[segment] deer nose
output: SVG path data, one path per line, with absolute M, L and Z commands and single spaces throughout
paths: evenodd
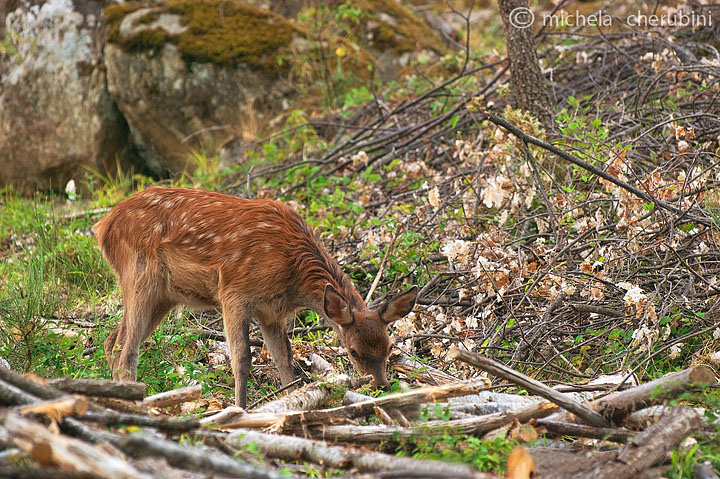
M 386 377 L 385 371 L 381 371 L 381 373 L 373 375 L 374 379 L 373 384 L 376 389 L 389 390 L 390 384 Z
M 374 385 L 375 389 L 377 390 L 386 391 L 386 392 L 390 390 L 390 386 L 389 382 L 381 383 L 377 383 L 377 381 Z

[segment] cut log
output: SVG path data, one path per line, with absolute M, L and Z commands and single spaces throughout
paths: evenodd
M 556 421 L 549 418 L 543 418 L 536 421 L 536 425 L 545 427 L 550 434 L 557 436 L 570 436 L 597 439 L 603 439 L 614 442 L 625 443 L 638 433 L 624 428 L 599 428 L 567 422 Z
M 126 413 L 148 415 L 148 406 L 141 402 L 131 401 L 121 399 L 106 397 L 92 397 L 91 409 L 99 409 L 92 406 L 98 406 L 102 408 L 107 408 Z
M 394 409 L 401 409 L 408 406 L 466 394 L 474 394 L 490 386 L 489 380 L 484 379 L 472 381 L 419 389 L 404 393 L 390 395 L 346 406 L 320 410 L 285 413 L 249 413 L 241 414 L 231 423 L 222 424 L 226 428 L 264 428 L 268 427 L 278 432 L 286 428 L 291 429 L 298 425 L 307 426 L 317 424 L 328 424 L 340 422 L 344 422 L 348 419 L 372 414 L 375 407 Z M 209 417 L 203 420 L 203 424 L 213 424 Z
M 448 353 L 449 358 L 457 359 L 489 372 L 494 375 L 512 382 L 539 396 L 546 398 L 561 407 L 571 412 L 591 425 L 597 427 L 610 427 L 610 422 L 601 415 L 568 396 L 550 388 L 542 383 L 512 369 L 500 363 L 491 360 L 480 355 L 465 351 L 453 346 Z
M 420 426 L 410 427 L 382 426 L 330 425 L 304 428 L 298 426 L 293 432 L 304 433 L 316 438 L 338 441 L 358 443 L 364 443 L 386 441 L 394 441 L 416 437 L 423 437 L 429 434 L 446 432 L 450 430 L 455 434 L 481 435 L 517 420 L 522 424 L 536 418 L 548 416 L 557 410 L 557 406 L 548 402 L 542 402 L 513 411 L 509 411 L 483 416 L 474 416 L 469 418 L 447 421 L 430 421 Z
M 584 476 L 577 475 L 578 471 L 582 471 L 591 469 L 601 463 L 614 460 L 617 456 L 617 450 L 608 451 L 586 450 L 575 450 L 567 449 L 567 445 L 558 444 L 554 447 L 539 447 L 529 448 L 528 451 L 535 461 L 539 473 L 539 477 L 543 479 L 584 479 Z M 546 440 L 541 442 L 545 444 Z
M 40 399 L 20 388 L 1 379 L 0 380 L 0 403 L 7 406 L 22 405 L 30 404 L 39 402 Z M 1 367 L 0 370 L 4 370 Z
M 600 478 L 626 479 L 638 477 L 640 473 L 663 461 L 667 454 L 679 444 L 688 435 L 702 427 L 703 420 L 692 408 L 685 406 L 678 406 L 669 413 L 663 416 L 658 422 L 641 433 L 630 443 L 620 450 L 615 460 L 605 462 L 596 466 L 590 470 L 578 471 L 575 477 L 583 477 L 589 479 Z
M 677 397 L 684 392 L 701 389 L 716 383 L 716 377 L 712 370 L 705 366 L 695 366 L 676 373 L 670 374 L 650 382 L 622 391 L 616 392 L 588 404 L 589 407 L 618 423 L 624 420 L 626 416 L 637 410 Z
M 386 409 L 400 409 L 420 404 L 434 402 L 451 397 L 474 394 L 491 386 L 490 381 L 484 378 L 477 380 L 432 387 L 422 388 L 403 393 L 389 395 L 341 407 L 316 411 L 309 411 L 298 414 L 298 418 L 302 417 L 304 424 L 321 423 L 326 420 L 334 418 L 351 418 L 365 416 L 374 412 L 375 407 Z
M 342 404 L 346 406 L 348 405 L 357 403 L 369 400 L 372 400 L 372 397 L 364 394 L 358 393 L 354 391 L 348 390 L 343 396 Z
M 232 405 L 218 412 L 208 416 L 200 420 L 200 424 L 203 426 L 214 426 L 221 427 L 234 422 L 239 418 L 247 414 L 247 412 L 242 408 Z
M 165 416 L 153 417 L 142 415 L 122 413 L 108 410 L 104 411 L 88 411 L 81 419 L 85 421 L 108 425 L 109 426 L 123 426 L 132 425 L 144 427 L 151 427 L 170 432 L 186 432 L 200 427 L 200 423 L 198 419 L 190 417 L 186 418 Z
M 116 381 L 93 379 L 78 379 L 63 378 L 48 380 L 48 385 L 56 389 L 75 394 L 81 394 L 89 396 L 107 397 L 138 401 L 143 400 L 145 396 L 146 386 L 143 382 L 136 382 Z
M 113 449 L 108 440 L 104 437 L 102 432 L 93 430 L 75 418 L 67 417 L 60 424 L 60 429 L 64 432 L 94 444 L 102 444 L 108 448 Z M 37 404 L 41 402 L 41 399 L 14 386 L 0 379 L 0 401 L 3 401 L 2 397 L 10 397 L 14 400 L 13 405 L 18 405 Z M 47 393 L 47 390 L 42 387 L 38 391 Z M 28 379 L 20 375 L 17 375 L 24 380 Z M 61 397 L 63 393 L 58 393 Z M 50 392 L 54 395 L 54 391 Z
M 118 446 L 129 455 L 138 458 L 153 456 L 162 456 L 173 466 L 185 469 L 199 470 L 204 472 L 209 471 L 233 477 L 256 479 L 279 479 L 287 477 L 277 472 L 265 469 L 233 459 L 221 453 L 212 451 L 186 447 L 179 444 L 156 437 L 133 434 L 122 439 L 118 442 Z
M 40 399 L 56 399 L 65 395 L 65 393 L 54 388 L 40 383 L 40 382 L 9 369 L 5 368 L 0 368 L 0 378 L 7 383 L 11 384 L 24 391 Z
M 346 447 L 333 446 L 321 441 L 263 433 L 251 430 L 240 430 L 234 432 L 225 439 L 230 446 L 240 449 L 251 445 L 256 446 L 262 455 L 294 461 L 308 461 L 331 468 L 354 469 L 363 472 L 390 470 L 398 477 L 413 477 L 413 472 L 429 473 L 441 473 L 447 478 L 461 479 L 498 477 L 474 471 L 465 465 L 400 457 Z
M 102 479 L 102 476 L 87 472 L 69 471 L 53 468 L 41 468 L 21 466 L 17 467 L 4 465 L 6 466 L 0 466 L 0 477 L 7 479 Z
M 496 403 L 502 405 L 508 405 L 512 408 L 515 408 L 543 401 L 542 397 L 534 396 L 522 396 L 515 394 L 501 393 L 490 391 L 483 391 L 478 394 L 458 397 L 449 399 L 448 402 L 454 405 L 459 404 L 475 404 Z
M 711 465 L 706 463 L 707 464 L 699 464 L 695 465 L 693 469 L 694 479 L 720 479 L 720 477 L 716 474 Z
M 346 374 L 335 374 L 329 376 L 322 380 L 307 384 L 282 397 L 267 403 L 253 410 L 253 412 L 265 413 L 268 412 L 278 413 L 292 411 L 305 411 L 319 408 L 327 404 L 338 391 L 349 387 L 351 382 L 350 376 Z
M 311 356 L 311 371 L 315 374 L 323 376 L 329 376 L 337 373 L 335 367 L 318 354 L 314 353 Z
M 202 391 L 202 387 L 199 385 L 195 385 L 168 391 L 151 396 L 146 397 L 143 401 L 144 405 L 151 408 L 162 408 L 200 399 Z
M 9 413 L 1 420 L 11 433 L 19 447 L 30 455 L 40 464 L 44 466 L 52 465 L 69 470 L 90 473 L 106 479 L 150 479 L 148 476 L 136 470 L 133 466 L 114 456 L 107 453 L 101 448 L 70 437 L 58 434 L 53 434 L 40 424 L 13 413 Z

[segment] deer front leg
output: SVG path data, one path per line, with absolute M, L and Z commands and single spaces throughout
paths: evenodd
M 251 318 L 248 307 L 244 305 L 223 304 L 223 313 L 224 325 L 231 355 L 231 362 L 235 383 L 235 404 L 240 407 L 245 408 L 247 395 L 247 383 L 249 375 L 251 363 L 250 345 L 249 338 L 249 326 Z

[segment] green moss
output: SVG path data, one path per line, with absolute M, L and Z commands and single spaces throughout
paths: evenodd
M 106 42 L 117 43 L 119 39 L 119 32 L 122 19 L 127 15 L 143 7 L 144 5 L 138 2 L 128 2 L 130 3 L 118 4 L 112 4 L 105 8 L 104 17 L 106 36 Z
M 233 64 L 241 62 L 264 69 L 275 69 L 278 65 L 276 57 L 278 50 L 289 45 L 296 30 L 287 20 L 268 11 L 235 1 L 213 0 L 170 0 L 167 5 L 168 12 L 182 15 L 188 22 L 189 30 L 179 36 L 178 46 L 181 52 L 190 59 L 225 64 Z
M 167 42 L 170 37 L 162 28 L 155 28 L 148 30 L 142 30 L 132 37 L 127 39 L 123 44 L 124 48 L 129 52 L 144 51 L 150 49 L 161 47 Z
M 159 12 L 155 10 L 154 10 L 143 15 L 134 22 L 135 25 L 148 24 L 153 23 L 159 16 Z
M 279 70 L 277 55 L 289 46 L 295 33 L 301 34 L 300 30 L 285 19 L 271 12 L 245 4 L 237 0 L 169 0 L 139 18 L 135 25 L 150 25 L 163 13 L 179 15 L 182 23 L 189 28 L 179 35 L 170 35 L 158 28 L 140 31 L 131 38 L 120 38 L 119 31 L 122 20 L 127 14 L 150 5 L 140 2 L 128 2 L 122 5 L 113 5 L 106 8 L 105 18 L 107 31 L 107 41 L 119 45 L 128 51 L 150 50 L 168 41 L 176 44 L 183 57 L 190 61 L 209 62 L 229 65 L 243 63 L 260 70 Z

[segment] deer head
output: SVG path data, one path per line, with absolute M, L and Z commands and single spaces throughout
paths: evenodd
M 325 317 L 339 326 L 338 333 L 348 352 L 349 357 L 352 363 L 360 373 L 372 375 L 374 387 L 385 387 L 389 385 L 386 375 L 386 369 L 391 347 L 391 342 L 387 332 L 388 325 L 400 319 L 410 312 L 414 306 L 418 290 L 416 286 L 375 308 L 351 308 L 334 287 L 328 284 L 325 289 L 323 305 Z

